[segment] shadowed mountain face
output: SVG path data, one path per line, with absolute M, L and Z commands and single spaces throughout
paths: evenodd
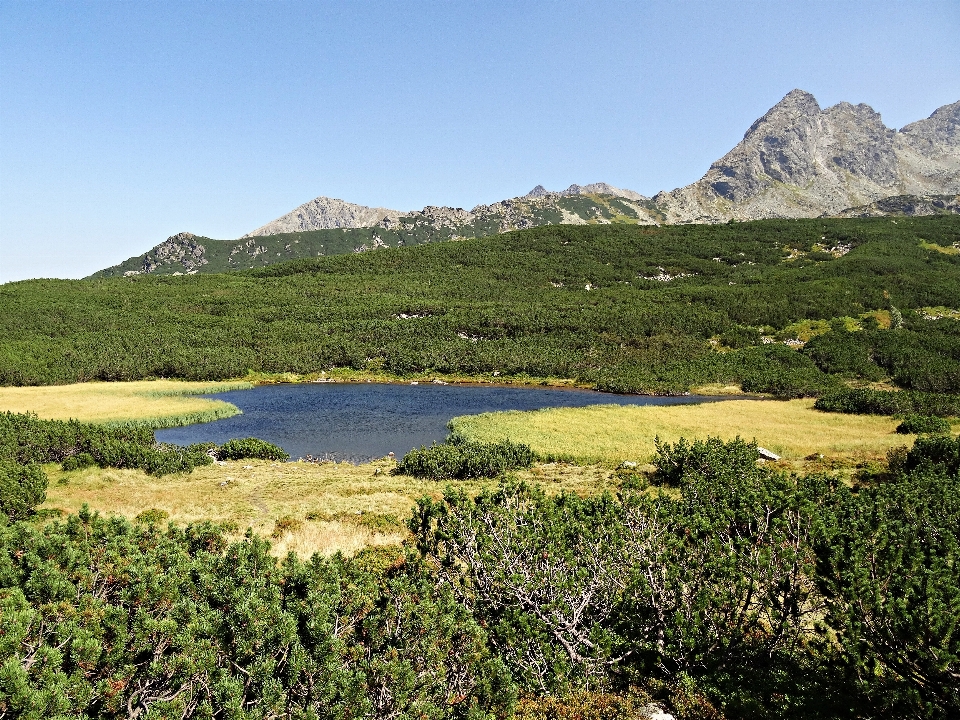
M 682 188 L 657 194 L 652 200 L 671 222 L 711 222 L 779 217 L 809 217 L 835 213 L 894 195 L 957 194 L 960 190 L 960 102 L 942 107 L 925 120 L 915 122 L 898 131 L 885 127 L 879 114 L 866 105 L 839 104 L 823 110 L 811 94 L 795 89 L 751 126 L 740 143 L 711 167 L 701 180 Z
M 768 218 L 956 213 L 956 195 L 960 193 L 960 101 L 937 109 L 930 117 L 910 124 L 898 131 L 885 126 L 879 114 L 865 104 L 841 103 L 823 110 L 811 94 L 794 89 L 749 128 L 741 142 L 716 163 L 697 182 L 651 198 L 604 183 L 573 185 L 557 193 L 538 185 L 526 195 L 468 209 L 432 206 L 409 212 L 363 206 L 321 196 L 234 241 L 212 240 L 181 232 L 144 254 L 97 273 L 95 277 L 152 273 L 171 274 L 218 272 L 262 266 L 286 260 L 491 235 L 543 225 L 707 223 Z

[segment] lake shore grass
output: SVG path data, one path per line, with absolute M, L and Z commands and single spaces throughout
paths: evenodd
M 240 414 L 240 410 L 228 402 L 196 396 L 252 388 L 259 385 L 309 383 L 381 383 L 400 384 L 421 383 L 593 390 L 591 385 L 567 378 L 487 374 L 476 375 L 425 373 L 399 375 L 375 369 L 334 368 L 326 371 L 301 375 L 294 373 L 249 373 L 241 378 L 205 382 L 162 379 L 141 381 L 109 382 L 96 381 L 66 385 L 36 386 L 0 386 L 0 412 L 35 413 L 42 419 L 65 420 L 71 419 L 107 425 L 138 425 L 158 429 L 208 422 Z M 738 386 L 714 384 L 692 388 L 693 394 L 712 396 L 746 395 Z
M 302 556 L 342 552 L 348 555 L 370 545 L 398 544 L 408 537 L 406 523 L 418 498 L 428 496 L 439 500 L 447 483 L 389 474 L 396 462 L 385 459 L 366 464 L 289 462 L 242 460 L 195 468 L 192 473 L 154 478 L 138 470 L 89 468 L 65 472 L 56 464 L 44 466 L 50 481 L 43 510 L 73 513 L 85 505 L 106 515 L 120 515 L 132 520 L 148 509 L 165 512 L 167 520 L 182 524 L 206 520 L 233 524 L 239 537 L 248 528 L 273 542 L 273 552 L 280 557 L 293 550 Z M 585 495 L 615 489 L 616 482 L 607 468 L 547 463 L 516 474 L 521 479 L 542 485 L 548 493 L 567 491 Z M 472 495 L 485 486 L 496 486 L 497 480 L 450 483 Z
M 617 464 L 624 461 L 647 462 L 655 451 L 655 437 L 672 443 L 683 437 L 690 440 L 712 436 L 728 440 L 738 436 L 746 440 L 753 440 L 789 461 L 799 461 L 816 454 L 853 464 L 881 459 L 890 448 L 912 443 L 914 436 L 893 433 L 899 421 L 890 417 L 826 413 L 813 409 L 814 399 L 785 401 L 769 400 L 733 400 L 692 405 L 658 406 L 632 406 L 602 405 L 579 408 L 553 408 L 535 411 L 490 413 L 456 418 L 451 422 L 452 429 L 473 440 L 494 441 L 505 438 L 528 445 L 541 454 L 583 463 Z
M 153 428 L 175 427 L 225 418 L 241 413 L 237 407 L 224 401 L 199 397 L 198 395 L 252 388 L 253 384 L 244 380 L 212 382 L 193 382 L 159 379 L 161 380 L 125 382 L 93 382 L 56 386 L 0 387 L 0 412 L 34 413 L 42 419 L 65 420 L 71 419 L 107 425 L 126 425 L 135 424 Z
M 480 374 L 473 375 L 458 373 L 414 372 L 401 375 L 375 368 L 365 369 L 341 368 L 332 368 L 327 370 L 308 374 L 250 372 L 240 380 L 258 385 L 284 383 L 362 383 L 366 382 L 398 384 L 423 383 L 472 385 L 521 386 L 562 388 L 593 389 L 593 385 L 566 378 L 533 376 L 524 374 L 514 375 L 502 375 L 498 373 Z

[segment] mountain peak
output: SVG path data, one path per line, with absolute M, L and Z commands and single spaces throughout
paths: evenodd
M 794 89 L 785 95 L 781 100 L 771 108 L 771 111 L 780 108 L 786 109 L 787 108 L 800 110 L 806 114 L 812 115 L 818 113 L 821 109 L 817 100 L 811 93 L 800 89 Z
M 927 195 L 960 192 L 960 103 L 940 108 L 927 119 L 907 125 L 900 133 L 883 125 L 880 114 L 868 105 L 843 102 L 822 110 L 812 94 L 797 88 L 786 95 L 751 126 L 740 143 L 714 164 L 699 181 L 653 198 L 672 222 L 716 222 L 731 218 L 743 220 L 771 217 L 805 217 L 835 213 L 893 195 Z
M 550 191 L 546 190 L 543 185 L 538 184 L 538 185 L 525 195 L 524 198 L 534 198 L 543 197 L 551 194 Z
M 397 211 L 384 208 L 373 208 L 344 201 L 340 199 L 320 196 L 296 208 L 292 211 L 243 236 L 248 237 L 323 229 L 370 227 L 382 222 L 385 218 L 397 218 L 401 213 Z

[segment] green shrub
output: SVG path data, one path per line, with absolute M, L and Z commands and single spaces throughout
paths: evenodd
M 957 633 L 957 610 L 960 604 L 960 497 L 960 443 L 944 436 L 919 437 L 907 458 L 905 471 L 892 482 L 863 487 L 856 493 L 846 493 L 837 508 L 831 532 L 823 534 L 818 543 L 818 581 L 828 602 L 824 618 L 844 656 L 849 697 L 863 696 L 868 705 L 858 717 L 909 717 L 930 719 L 960 716 L 960 685 L 956 682 L 960 663 L 960 637 Z
M 780 345 L 773 344 L 746 349 L 738 353 L 736 373 L 740 379 L 742 388 L 748 392 L 768 393 L 780 398 L 787 399 L 805 397 L 817 397 L 829 391 L 837 382 L 834 378 L 822 372 L 810 359 L 796 351 Z
M 908 451 L 904 465 L 905 471 L 927 471 L 942 472 L 950 476 L 954 476 L 960 473 L 960 435 L 956 438 L 944 435 L 930 435 L 918 437 L 912 448 Z
M 215 453 L 226 459 L 257 458 L 286 460 L 289 456 L 275 445 L 251 438 L 229 441 L 219 451 L 214 443 L 199 443 L 185 447 L 155 442 L 152 430 L 138 426 L 109 427 L 75 421 L 40 420 L 35 414 L 6 413 L 0 413 L 0 458 L 23 464 L 53 462 L 60 462 L 65 470 L 74 470 L 93 465 L 126 469 L 140 469 L 155 476 L 190 472 L 196 467 L 213 463 Z
M 216 451 L 217 459 L 224 460 L 259 459 L 281 461 L 289 460 L 289 455 L 280 447 L 268 442 L 254 438 L 246 438 L 244 439 L 232 439 L 220 446 Z
M 84 452 L 65 458 L 62 463 L 62 469 L 65 471 L 77 470 L 96 465 L 96 459 L 89 452 Z
M 0 514 L 12 521 L 21 520 L 31 515 L 35 508 L 45 501 L 48 480 L 42 469 L 35 464 L 23 465 L 7 460 L 0 459 Z
M 537 456 L 528 445 L 515 443 L 507 439 L 493 443 L 472 442 L 452 435 L 447 442 L 412 450 L 401 459 L 392 473 L 437 479 L 465 479 L 498 477 L 511 470 L 529 467 L 536 461 Z
M 823 372 L 853 376 L 877 381 L 883 376 L 883 372 L 871 359 L 871 341 L 873 334 L 866 332 L 851 332 L 837 326 L 830 332 L 812 338 L 804 347 L 803 354 L 811 358 Z
M 147 524 L 159 524 L 168 518 L 169 514 L 165 511 L 154 508 L 150 508 L 139 513 L 135 518 L 135 522 Z
M 756 471 L 759 454 L 756 442 L 747 442 L 739 438 L 726 442 L 719 438 L 712 437 L 690 443 L 684 438 L 679 439 L 675 444 L 663 443 L 658 436 L 655 440 L 656 453 L 653 463 L 656 469 L 653 479 L 658 484 L 679 487 L 683 481 L 695 476 L 713 476 L 722 468 L 734 468 L 743 473 L 752 473 Z
M 761 332 L 756 328 L 739 326 L 723 332 L 720 337 L 721 343 L 728 347 L 736 349 L 759 345 L 761 342 Z
M 940 434 L 949 433 L 951 429 L 950 422 L 946 419 L 934 416 L 910 414 L 897 426 L 896 432 L 902 434 Z
M 841 388 L 832 391 L 818 398 L 814 406 L 817 410 L 855 414 L 898 415 L 917 414 L 942 417 L 960 415 L 960 396 L 916 391 L 884 391 L 880 390 Z

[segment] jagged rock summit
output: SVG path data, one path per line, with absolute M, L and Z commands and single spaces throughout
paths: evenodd
M 929 118 L 909 124 L 899 131 L 885 127 L 879 114 L 865 104 L 854 105 L 844 102 L 822 110 L 812 94 L 794 89 L 751 126 L 740 143 L 712 166 L 698 182 L 672 191 L 659 193 L 652 199 L 670 222 L 716 222 L 732 219 L 744 220 L 777 217 L 814 217 L 864 205 L 892 195 L 954 194 L 960 191 L 960 102 L 939 108 Z

